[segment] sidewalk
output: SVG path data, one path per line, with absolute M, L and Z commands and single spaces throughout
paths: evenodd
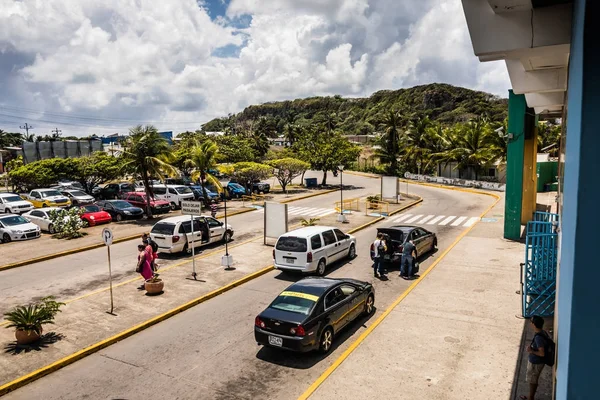
M 313 393 L 310 399 L 353 398 L 393 399 L 514 399 L 527 394 L 527 384 L 523 381 L 526 362 L 521 362 L 531 331 L 521 316 L 521 297 L 515 292 L 520 290 L 519 272 L 524 253 L 524 245 L 502 239 L 504 204 L 503 199 L 486 215 L 487 219 L 477 224 L 386 318 Z M 549 399 L 551 369 L 546 367 L 536 399 Z

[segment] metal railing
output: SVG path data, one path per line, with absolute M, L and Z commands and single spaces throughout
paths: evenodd
M 377 213 L 381 215 L 389 215 L 389 202 L 378 200 L 370 200 L 372 201 L 367 200 L 366 203 L 365 210 L 365 214 L 369 216 L 369 213 Z
M 350 199 L 344 199 L 343 201 L 339 201 L 335 203 L 335 209 L 338 213 L 342 210 L 347 211 L 360 211 L 360 202 L 358 198 L 354 198 Z

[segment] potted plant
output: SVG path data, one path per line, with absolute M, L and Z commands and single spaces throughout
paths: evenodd
M 56 302 L 53 296 L 43 298 L 39 303 L 33 303 L 26 306 L 17 306 L 11 311 L 4 314 L 5 320 L 10 323 L 5 328 L 15 328 L 15 335 L 18 346 L 32 343 L 40 339 L 43 331 L 42 326 L 46 324 L 53 324 L 56 314 L 61 311 L 60 308 L 65 303 Z
M 145 281 L 145 282 L 144 286 L 147 293 L 148 294 L 153 295 L 162 293 L 164 286 L 164 282 L 159 278 L 155 275 L 153 277 Z
M 302 226 L 306 227 L 311 226 L 315 226 L 320 219 L 321 218 L 311 218 L 308 220 L 302 218 L 301 222 Z

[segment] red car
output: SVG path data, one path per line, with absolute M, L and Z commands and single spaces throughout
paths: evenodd
M 82 216 L 81 214 L 81 219 L 87 222 L 89 226 L 93 226 L 104 223 L 108 223 L 112 222 L 112 217 L 108 212 L 101 210 L 97 205 L 92 204 L 80 208 L 83 212 Z
M 142 192 L 130 192 L 123 195 L 123 200 L 128 202 L 134 206 L 143 209 L 146 213 L 146 193 Z M 167 213 L 171 210 L 170 203 L 166 201 L 162 200 L 158 200 L 154 198 L 151 198 L 150 201 L 151 210 L 153 214 L 158 214 Z

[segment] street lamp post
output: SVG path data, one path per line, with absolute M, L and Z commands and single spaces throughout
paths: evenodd
M 221 262 L 222 266 L 225 267 L 226 270 L 230 270 L 234 269 L 231 265 L 233 261 L 231 255 L 229 255 L 228 250 L 228 241 L 226 236 L 225 245 L 226 254 L 222 257 Z M 227 199 L 228 191 L 226 187 L 223 192 L 224 194 L 224 217 L 225 231 L 226 233 L 228 228 L 227 219 Z
M 343 223 L 347 222 L 344 214 L 343 203 L 343 171 L 344 167 L 342 164 L 338 165 L 338 169 L 340 172 L 340 213 L 338 217 L 338 222 L 343 222 Z

